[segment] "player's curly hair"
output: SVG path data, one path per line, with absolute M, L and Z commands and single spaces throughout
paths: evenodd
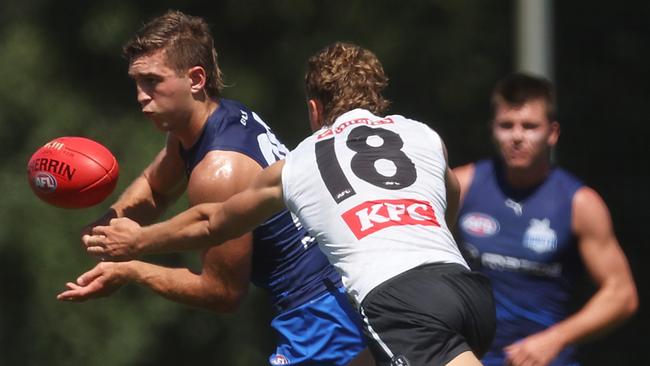
M 130 61 L 140 56 L 164 49 L 168 65 L 178 73 L 183 72 L 194 66 L 200 66 L 205 69 L 207 78 L 205 88 L 207 94 L 213 98 L 219 97 L 224 86 L 223 77 L 217 61 L 217 54 L 208 24 L 200 17 L 190 16 L 175 10 L 169 10 L 163 15 L 153 19 L 144 25 L 123 47 L 123 56 Z
M 535 100 L 541 100 L 545 102 L 547 119 L 550 121 L 556 121 L 555 93 L 554 86 L 548 79 L 521 72 L 514 72 L 506 76 L 497 83 L 492 92 L 491 103 L 494 116 L 499 103 L 505 103 L 512 106 L 518 107 L 522 106 L 526 103 Z
M 364 108 L 375 114 L 382 114 L 391 103 L 380 94 L 388 83 L 388 79 L 379 60 L 372 52 L 354 44 L 338 42 L 326 47 L 308 59 L 305 80 L 307 98 L 319 100 L 323 104 L 324 124 L 331 125 L 337 117 L 350 110 L 357 108 Z

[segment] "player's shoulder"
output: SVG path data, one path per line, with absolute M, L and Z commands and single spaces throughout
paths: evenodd
M 398 125 L 405 127 L 403 128 L 408 128 L 425 131 L 428 133 L 432 133 L 438 135 L 434 128 L 428 124 L 413 118 L 408 117 L 400 114 L 394 114 L 390 115 L 386 115 L 385 119 L 393 120 L 397 126 Z
M 591 187 L 584 185 L 578 188 L 573 196 L 572 202 L 573 202 L 574 211 L 579 212 L 584 211 L 588 212 L 592 209 L 596 209 L 606 207 L 605 201 L 597 191 Z
M 218 109 L 216 113 L 216 118 L 221 121 L 223 126 L 237 126 L 246 127 L 251 122 L 255 122 L 258 118 L 254 118 L 256 114 L 248 107 L 239 101 L 221 98 L 220 100 Z
M 247 187 L 249 183 L 262 169 L 258 163 L 250 157 L 245 154 L 236 151 L 218 150 L 214 150 L 208 152 L 193 170 L 189 178 L 188 185 L 188 195 L 191 201 L 196 202 L 207 202 L 222 201 Z
M 575 193 L 572 200 L 572 224 L 574 232 L 580 237 L 583 235 L 610 230 L 611 226 L 611 216 L 608 208 L 604 200 L 593 188 L 586 186 L 582 186 Z
M 581 179 L 572 173 L 565 169 L 555 166 L 553 169 L 550 180 L 552 184 L 553 189 L 557 192 L 563 192 L 569 197 L 573 198 L 583 187 L 587 188 Z
M 461 191 L 466 191 L 471 184 L 474 176 L 475 170 L 475 163 L 474 162 L 459 166 L 452 169 L 452 171 L 458 180 L 461 187 Z

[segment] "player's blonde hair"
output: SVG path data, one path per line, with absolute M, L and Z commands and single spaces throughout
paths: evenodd
M 308 59 L 305 80 L 307 98 L 319 100 L 323 106 L 324 125 L 331 125 L 337 117 L 350 110 L 357 108 L 364 108 L 375 114 L 382 114 L 391 103 L 380 94 L 388 83 L 388 79 L 379 60 L 372 52 L 354 44 L 338 42 L 326 47 Z
M 167 64 L 178 73 L 183 72 L 192 67 L 197 66 L 203 67 L 206 73 L 206 82 L 205 89 L 208 96 L 215 98 L 219 97 L 224 86 L 223 77 L 217 61 L 217 53 L 214 47 L 214 42 L 207 23 L 200 17 L 190 16 L 175 10 L 169 10 L 163 15 L 153 19 L 144 25 L 123 47 L 123 55 L 130 61 L 140 56 L 164 49 Z

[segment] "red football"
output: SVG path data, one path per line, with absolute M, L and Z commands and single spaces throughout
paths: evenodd
M 119 167 L 117 161 L 111 152 L 104 146 L 92 140 L 81 137 L 60 137 L 49 142 L 35 152 L 30 159 L 27 167 L 30 186 L 36 195 L 45 202 L 63 208 L 82 208 L 91 206 L 101 202 L 114 190 L 118 179 Z

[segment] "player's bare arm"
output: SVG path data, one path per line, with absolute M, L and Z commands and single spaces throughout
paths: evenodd
M 474 164 L 472 163 L 461 166 L 457 167 L 452 170 L 458 180 L 460 189 L 459 204 L 462 204 L 464 198 L 472 182 L 474 174 Z
M 168 134 L 166 145 L 142 173 L 124 192 L 112 207 L 119 217 L 129 217 L 143 224 L 151 223 L 172 203 L 182 194 L 186 184 L 183 162 L 178 152 L 179 141 L 174 137 Z
M 175 286 L 161 288 L 156 291 L 173 300 L 221 312 L 230 312 L 236 310 L 247 293 L 250 279 L 253 246 L 251 233 L 247 233 L 239 237 L 228 241 L 218 246 L 209 247 L 201 252 L 202 269 L 200 273 L 185 272 L 174 279 L 183 281 Z M 188 198 L 192 206 L 203 203 L 225 201 L 233 195 L 246 189 L 248 185 L 262 169 L 254 160 L 240 153 L 224 151 L 212 151 L 207 154 L 193 170 L 188 186 Z M 163 293 L 172 294 L 175 298 Z
M 583 187 L 576 194 L 573 201 L 573 213 L 572 225 L 578 238 L 581 257 L 588 271 L 598 287 L 597 291 L 591 298 L 578 312 L 543 332 L 533 335 L 514 345 L 507 348 L 508 356 L 513 365 L 520 365 L 533 360 L 541 365 L 548 364 L 564 347 L 591 339 L 606 332 L 631 316 L 638 309 L 638 296 L 632 275 L 626 258 L 614 234 L 609 212 L 602 198 L 591 188 Z
M 151 223 L 156 218 L 172 203 L 179 197 L 185 187 L 185 183 L 183 162 L 177 152 L 178 141 L 173 136 L 168 136 L 166 145 L 149 165 L 125 190 L 118 199 L 104 215 L 85 227 L 82 231 L 82 235 L 89 234 L 92 227 L 99 225 L 107 225 L 111 219 L 121 217 L 128 217 L 143 224 Z
M 442 146 L 447 167 L 445 173 L 445 179 L 446 199 L 447 205 L 445 213 L 445 220 L 450 230 L 453 232 L 456 225 L 456 222 L 459 209 L 460 186 L 457 178 L 448 165 L 448 155 L 446 147 L 443 142 Z
M 285 208 L 282 192 L 281 174 L 284 163 L 279 161 L 263 171 L 258 175 L 249 188 L 223 203 L 200 204 L 164 222 L 146 227 L 141 227 L 130 219 L 112 219 L 110 226 L 101 226 L 93 229 L 93 235 L 86 238 L 85 242 L 88 253 L 109 258 L 131 258 L 137 255 L 207 248 L 239 236 L 251 230 L 273 214 Z
M 77 301 L 90 297 L 95 297 L 115 285 L 131 281 L 138 283 L 171 300 L 193 306 L 201 307 L 220 312 L 234 311 L 247 293 L 250 276 L 252 245 L 252 234 L 245 234 L 220 246 L 208 248 L 202 252 L 202 268 L 200 273 L 194 273 L 186 269 L 164 267 L 137 261 L 118 263 L 103 262 L 89 272 L 90 276 L 81 275 L 80 280 L 88 280 L 81 289 L 77 284 L 68 284 L 68 291 L 60 295 L 61 299 Z M 219 202 L 246 188 L 248 182 L 254 178 L 261 168 L 257 163 L 242 154 L 232 152 L 214 151 L 209 153 L 195 168 L 189 180 L 188 193 L 191 205 L 209 202 Z

